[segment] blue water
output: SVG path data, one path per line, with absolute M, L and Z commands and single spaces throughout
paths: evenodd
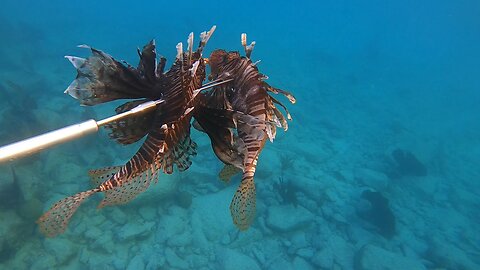
M 240 233 L 232 223 L 228 207 L 239 181 L 238 176 L 227 185 L 216 177 L 222 166 L 213 154 L 206 136 L 196 131 L 192 136 L 200 147 L 193 166 L 186 172 L 160 176 L 159 183 L 127 205 L 95 209 L 102 196 L 90 199 L 79 208 L 65 233 L 55 238 L 44 238 L 34 222 L 57 200 L 90 188 L 87 170 L 125 163 L 140 145 L 121 146 L 110 140 L 104 131 L 0 167 L 0 269 L 385 269 L 480 269 L 479 193 L 480 135 L 480 1 L 315 1 L 296 3 L 288 1 L 199 1 L 195 3 L 155 1 L 23 1 L 3 0 L 0 11 L 0 145 L 92 118 L 99 119 L 113 114 L 116 103 L 84 108 L 63 92 L 77 74 L 64 55 L 88 56 L 88 52 L 75 45 L 88 44 L 136 66 L 138 60 L 136 49 L 155 37 L 158 52 L 167 57 L 169 66 L 176 55 L 175 45 L 193 32 L 197 35 L 215 24 L 217 29 L 207 46 L 207 54 L 217 48 L 242 51 L 239 34 L 246 32 L 257 44 L 252 54 L 271 85 L 294 92 L 298 103 L 287 105 L 293 117 L 288 132 L 278 131 L 275 143 L 268 143 L 261 155 L 256 175 L 257 195 L 257 216 L 250 229 Z M 367 200 L 366 190 L 379 195 L 383 200 Z

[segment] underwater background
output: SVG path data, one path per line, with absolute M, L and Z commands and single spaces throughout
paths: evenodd
M 159 176 L 159 182 L 127 205 L 96 209 L 100 194 L 86 201 L 74 216 L 66 232 L 55 238 L 44 238 L 34 221 L 56 201 L 91 187 L 87 170 L 125 163 L 140 145 L 122 146 L 110 140 L 104 131 L 7 164 L 0 164 L 0 269 L 432 269 L 480 269 L 480 107 L 480 1 L 298 1 L 199 1 L 195 2 L 139 1 L 42 1 L 2 0 L 0 13 L 0 146 L 9 143 L 91 118 L 100 119 L 112 115 L 117 103 L 84 108 L 63 92 L 77 74 L 64 55 L 88 56 L 88 52 L 76 45 L 88 44 L 136 66 L 138 60 L 136 49 L 155 37 L 158 53 L 167 57 L 169 66 L 175 57 L 175 45 L 193 32 L 197 35 L 217 24 L 217 29 L 207 45 L 205 56 L 217 48 L 242 51 L 239 34 L 247 32 L 249 40 L 258 42 L 251 56 L 272 85 L 293 92 L 298 103 L 288 106 L 293 118 L 287 133 L 279 130 L 275 142 L 267 144 L 260 157 L 256 175 L 257 215 L 250 229 L 240 233 L 231 221 L 229 205 L 239 182 L 238 175 L 227 185 L 217 178 L 222 165 L 214 155 L 207 136 L 194 131 L 192 137 L 200 147 L 189 171 Z

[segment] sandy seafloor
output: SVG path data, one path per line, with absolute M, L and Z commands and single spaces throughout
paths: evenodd
M 87 170 L 125 163 L 140 145 L 121 146 L 109 140 L 105 131 L 0 167 L 0 269 L 366 269 L 480 269 L 480 170 L 480 64 L 480 4 L 476 1 L 377 1 L 362 3 L 354 1 L 270 2 L 203 2 L 194 4 L 169 2 L 81 1 L 77 3 L 3 0 L 0 14 L 0 145 L 87 119 L 110 116 L 117 103 L 94 108 L 80 107 L 74 99 L 62 93 L 77 74 L 63 55 L 89 55 L 75 45 L 86 43 L 136 65 L 136 48 L 156 37 L 158 52 L 173 61 L 176 42 L 183 41 L 192 30 L 197 34 L 215 24 L 219 27 L 207 46 L 207 53 L 216 48 L 240 51 L 239 34 L 247 31 L 249 39 L 258 41 L 251 58 L 261 60 L 260 71 L 269 76 L 268 83 L 295 93 L 298 103 L 288 106 L 294 119 L 286 133 L 279 130 L 275 142 L 267 144 L 260 158 L 256 176 L 257 190 L 257 216 L 249 231 L 239 232 L 232 223 L 228 207 L 239 181 L 238 176 L 227 185 L 216 176 L 222 166 L 213 154 L 207 136 L 194 131 L 192 137 L 200 145 L 193 166 L 186 172 L 160 176 L 158 183 L 129 204 L 97 210 L 100 194 L 81 205 L 64 234 L 49 240 L 39 233 L 35 220 L 57 200 L 90 188 Z M 395 219 L 395 233 L 389 238 L 374 220 L 386 220 L 361 194 L 366 190 L 378 192 L 389 201 L 388 209 Z M 426 174 L 419 176 L 397 162 L 392 154 L 399 149 L 412 154 L 426 169 Z M 18 180 L 15 186 L 10 166 L 14 169 Z

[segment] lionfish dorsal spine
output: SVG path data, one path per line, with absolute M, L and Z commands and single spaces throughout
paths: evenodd
M 193 44 L 194 36 L 193 32 L 191 32 L 188 37 L 187 42 L 188 58 L 188 60 L 187 65 L 191 65 L 192 58 Z
M 183 70 L 183 44 L 184 43 L 180 42 L 176 45 L 177 54 L 176 55 L 176 60 L 181 62 L 182 64 L 182 72 Z
M 252 52 L 256 43 L 255 41 L 251 42 L 251 44 L 249 45 L 247 45 L 247 35 L 246 33 L 242 33 L 241 36 L 241 43 L 244 48 L 245 52 L 247 58 L 250 59 L 251 52 Z
M 205 32 L 205 31 L 200 34 L 200 44 L 198 50 L 197 50 L 200 54 L 201 55 L 203 51 L 203 50 L 210 38 L 214 32 L 216 28 L 216 25 L 213 25 L 210 30 Z

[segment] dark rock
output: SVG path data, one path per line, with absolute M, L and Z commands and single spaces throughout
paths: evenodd
M 185 209 L 187 209 L 191 206 L 192 202 L 192 195 L 188 192 L 184 191 L 180 191 L 182 192 L 179 192 L 177 196 L 176 195 L 177 202 L 179 206 Z
M 354 270 L 395 270 L 399 269 L 420 270 L 425 270 L 426 268 L 421 262 L 415 259 L 406 257 L 383 249 L 372 245 L 366 245 L 359 250 L 355 256 Z
M 8 240 L 0 240 L 0 263 L 2 263 L 11 259 L 15 257 L 15 249 L 6 241 Z
M 396 161 L 396 165 L 393 171 L 389 174 L 391 178 L 399 178 L 405 176 L 419 176 L 419 177 L 427 175 L 427 170 L 426 166 L 417 159 L 411 152 L 400 149 L 395 149 L 392 153 L 392 158 Z
M 18 178 L 13 167 L 11 167 L 12 181 L 13 182 L 5 184 L 0 187 L 0 209 L 15 209 L 19 207 L 24 201 L 24 196 L 19 184 Z
M 367 221 L 376 227 L 381 235 L 388 239 L 392 238 L 395 234 L 395 217 L 389 206 L 389 201 L 379 192 L 367 190 L 362 193 L 361 197 L 369 202 L 370 206 L 368 210 L 365 210 L 359 213 L 359 216 Z

